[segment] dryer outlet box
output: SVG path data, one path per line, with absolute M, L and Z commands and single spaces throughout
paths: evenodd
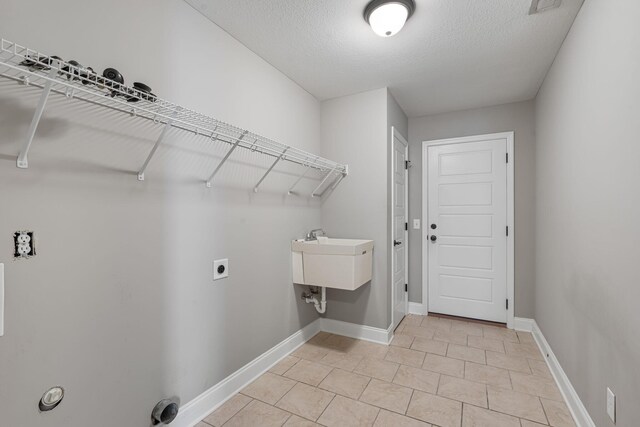
M 217 280 L 225 278 L 229 276 L 229 272 L 228 259 L 221 259 L 219 260 L 214 260 L 213 267 L 213 280 Z

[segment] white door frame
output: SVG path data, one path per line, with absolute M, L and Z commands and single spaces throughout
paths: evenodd
M 391 234 L 389 245 L 390 251 L 389 251 L 391 271 L 391 327 L 395 324 L 394 314 L 395 308 L 395 298 L 393 274 L 395 270 L 393 236 L 393 220 L 394 222 L 393 214 L 394 186 L 393 184 L 394 176 L 393 170 L 394 166 L 394 138 L 397 138 L 405 147 L 405 159 L 408 160 L 408 142 L 393 125 L 390 130 L 391 141 L 390 148 L 391 170 L 390 168 L 391 198 L 389 219 L 388 223 Z M 404 231 L 405 245 L 405 255 L 404 260 L 405 266 L 405 279 L 408 287 L 408 278 L 409 240 L 408 225 Z M 408 198 L 408 190 L 409 184 L 408 173 L 408 169 L 405 168 L 405 218 L 408 224 L 409 219 Z M 408 314 L 408 291 L 405 291 L 405 313 Z
M 428 219 L 428 146 L 455 144 L 500 139 L 506 139 L 508 160 L 507 167 L 507 224 L 509 232 L 507 238 L 507 297 L 508 301 L 507 318 L 507 328 L 514 329 L 514 281 L 514 240 L 515 236 L 514 217 L 514 132 L 505 132 L 483 135 L 426 141 L 422 141 L 422 287 L 423 311 L 428 314 L 428 276 L 428 240 L 429 228 L 427 227 Z

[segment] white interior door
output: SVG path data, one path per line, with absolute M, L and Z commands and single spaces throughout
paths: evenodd
M 392 220 L 393 236 L 392 257 L 393 279 L 393 317 L 392 315 L 394 330 L 406 314 L 408 309 L 407 274 L 407 239 L 408 235 L 407 226 L 407 201 L 408 197 L 407 186 L 407 169 L 406 165 L 408 145 L 406 140 L 392 128 L 393 144 L 392 150 L 393 168 L 393 182 L 392 195 L 393 205 Z
M 505 139 L 488 140 L 478 136 L 478 141 L 432 146 L 428 147 L 428 223 L 423 226 L 428 227 L 428 310 L 437 313 L 507 323 L 507 143 Z

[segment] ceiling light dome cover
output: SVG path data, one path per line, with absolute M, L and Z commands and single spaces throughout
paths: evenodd
M 371 27 L 376 34 L 382 37 L 390 37 L 398 33 L 403 27 L 406 21 L 411 17 L 415 10 L 415 2 L 412 0 L 372 0 L 366 7 L 364 11 L 364 19 Z

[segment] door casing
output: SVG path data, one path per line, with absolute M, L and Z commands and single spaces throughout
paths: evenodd
M 391 135 L 390 154 L 392 162 L 389 174 L 391 182 L 391 211 L 389 215 L 389 229 L 391 232 L 389 246 L 389 251 L 391 271 L 391 297 L 391 327 L 394 327 L 397 319 L 394 319 L 395 305 L 395 298 L 393 274 L 395 270 L 395 263 L 393 239 L 393 210 L 394 190 L 393 179 L 394 181 L 393 166 L 393 162 L 395 158 L 394 139 L 397 138 L 405 147 L 405 159 L 408 160 L 408 142 L 393 125 L 390 130 Z M 404 259 L 405 277 L 405 281 L 408 285 L 409 234 L 407 229 L 405 229 L 404 233 L 405 245 L 405 255 Z M 405 218 L 407 222 L 409 221 L 408 198 L 409 179 L 408 178 L 408 169 L 405 168 Z M 405 313 L 409 315 L 408 308 L 408 290 L 404 292 L 405 303 Z
M 459 144 L 500 139 L 506 139 L 507 153 L 509 160 L 507 164 L 507 224 L 509 231 L 507 238 L 507 298 L 509 302 L 507 313 L 507 327 L 513 329 L 515 316 L 514 286 L 514 244 L 515 240 L 514 213 L 514 166 L 515 161 L 514 150 L 514 131 L 482 135 L 425 141 L 422 142 L 422 261 L 422 308 L 424 313 L 428 314 L 429 273 L 428 242 L 429 229 L 424 225 L 428 223 L 429 206 L 428 201 L 428 146 Z

